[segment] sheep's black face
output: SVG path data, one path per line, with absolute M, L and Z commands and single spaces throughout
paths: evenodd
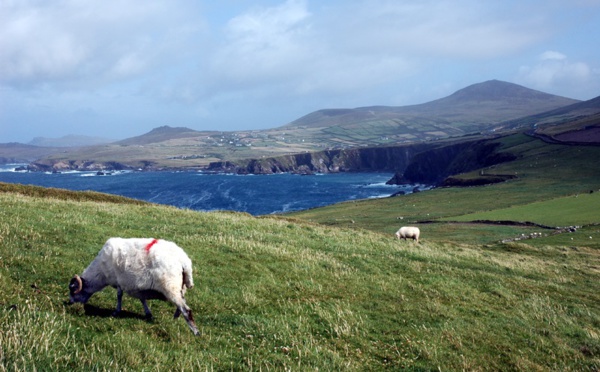
M 85 279 L 77 277 L 72 278 L 69 285 L 70 297 L 70 302 L 73 303 L 77 302 L 86 303 L 92 294 L 87 291 Z

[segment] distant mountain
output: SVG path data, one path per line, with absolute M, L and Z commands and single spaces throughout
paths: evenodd
M 183 127 L 179 127 L 161 126 L 154 129 L 147 133 L 140 136 L 130 138 L 116 142 L 116 144 L 123 145 L 145 145 L 153 143 L 157 143 L 175 139 L 199 137 L 206 133 Z
M 45 157 L 53 153 L 57 152 L 57 149 L 53 147 L 41 147 L 18 143 L 0 143 L 0 164 L 7 164 L 28 163 L 42 157 Z
M 458 91 L 447 97 L 421 104 L 397 107 L 393 106 L 379 106 L 363 107 L 352 109 L 324 109 L 309 114 L 290 123 L 285 127 L 296 127 L 301 126 L 314 128 L 318 127 L 323 128 L 335 126 L 352 127 L 357 125 L 378 122 L 383 125 L 409 126 L 418 131 L 419 124 L 426 124 L 432 131 L 453 135 L 489 129 L 488 125 L 538 113 L 577 103 L 577 100 L 553 95 L 530 89 L 516 84 L 495 80 L 491 80 L 481 83 L 472 85 Z
M 183 127 L 162 126 L 142 135 L 102 146 L 88 147 L 62 153 L 57 153 L 36 162 L 37 169 L 105 169 L 118 168 L 144 169 L 203 168 L 214 162 L 238 162 L 245 160 L 271 158 L 282 155 L 307 153 L 363 147 L 388 146 L 456 138 L 471 135 L 486 135 L 496 133 L 507 128 L 501 123 L 538 114 L 580 103 L 576 100 L 553 95 L 526 88 L 522 86 L 496 80 L 491 80 L 461 89 L 449 96 L 423 104 L 397 107 L 389 106 L 375 106 L 350 109 L 325 109 L 313 112 L 283 126 L 265 130 L 253 130 L 229 132 L 213 131 L 198 131 Z M 526 124 L 516 123 L 511 129 Z
M 505 130 L 516 128 L 528 127 L 532 129 L 532 133 L 548 140 L 560 142 L 585 143 L 600 143 L 600 96 L 589 100 L 580 102 L 560 108 L 502 123 L 498 126 Z
M 87 146 L 100 145 L 110 143 L 115 141 L 114 139 L 110 139 L 98 137 L 94 137 L 81 135 L 69 135 L 58 138 L 54 138 L 36 137 L 27 144 L 42 147 L 80 147 Z
M 537 114 L 525 116 L 520 118 L 502 123 L 501 124 L 505 126 L 516 125 L 526 126 L 536 124 L 557 122 L 558 120 L 563 121 L 571 121 L 572 119 L 584 117 L 590 115 L 596 114 L 600 112 L 600 96 L 586 101 L 579 101 L 575 103 L 546 111 Z
M 568 106 L 562 107 L 539 114 L 534 116 L 540 119 L 544 119 L 555 116 L 560 116 L 564 118 L 573 118 L 591 115 L 596 114 L 600 112 L 600 96 L 589 100 L 576 103 Z
M 516 84 L 495 80 L 485 82 L 469 86 L 458 91 L 447 97 L 419 105 L 407 107 L 423 114 L 433 113 L 437 116 L 457 115 L 469 119 L 468 112 L 473 110 L 478 114 L 482 114 L 488 117 L 487 122 L 496 122 L 504 119 L 508 116 L 519 117 L 530 115 L 533 111 L 542 112 L 580 102 L 573 99 L 554 95 L 527 88 Z

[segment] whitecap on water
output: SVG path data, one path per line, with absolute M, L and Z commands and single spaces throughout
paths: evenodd
M 26 164 L 3 164 L 1 165 L 0 166 L 0 172 L 25 172 L 23 171 L 17 171 L 16 169 L 20 167 L 24 167 L 28 165 Z

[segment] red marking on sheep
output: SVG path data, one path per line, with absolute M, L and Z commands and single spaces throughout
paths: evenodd
M 152 249 L 152 246 L 156 244 L 157 242 L 158 244 L 158 240 L 157 239 L 153 239 L 145 248 L 146 252 L 148 252 L 149 254 L 151 247 Z

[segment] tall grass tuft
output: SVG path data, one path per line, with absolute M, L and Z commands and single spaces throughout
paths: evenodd
M 35 303 L 29 300 L 8 306 L 8 310 L 0 312 L 0 370 L 4 371 L 13 370 L 17 371 L 50 370 L 54 369 L 58 366 L 67 366 L 71 364 L 74 368 L 79 362 L 76 339 L 71 332 L 71 326 L 67 319 L 64 311 L 52 309 L 49 311 L 38 308 Z

